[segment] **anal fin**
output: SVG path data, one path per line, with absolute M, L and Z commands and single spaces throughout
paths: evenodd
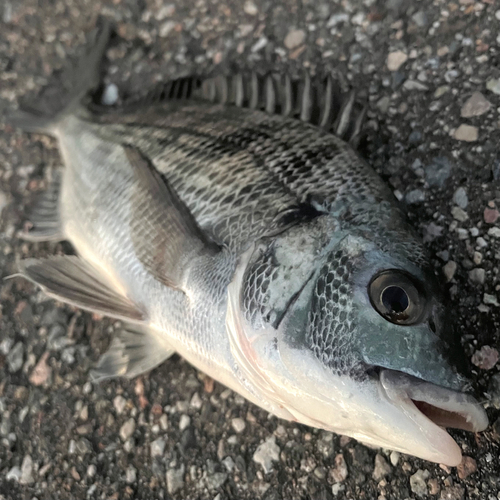
M 90 264 L 75 256 L 59 256 L 46 259 L 27 259 L 19 262 L 19 271 L 15 276 L 21 276 L 40 286 L 48 296 L 83 309 L 119 319 L 130 320 L 138 322 L 144 319 L 144 314 L 140 307 L 135 304 L 127 297 L 113 288 L 106 278 Z
M 95 368 L 91 371 L 90 375 L 93 381 L 100 381 L 114 377 L 120 377 L 133 378 L 158 366 L 175 352 L 159 335 L 154 329 L 141 325 L 125 324 L 115 335 L 108 350 L 101 356 Z
M 27 219 L 33 225 L 32 229 L 20 231 L 18 235 L 21 239 L 32 242 L 47 241 L 59 241 L 64 239 L 63 232 L 61 226 L 59 210 L 59 202 L 61 182 L 61 174 L 60 170 L 53 170 L 51 179 L 47 190 L 39 194 L 35 202 L 28 212 Z

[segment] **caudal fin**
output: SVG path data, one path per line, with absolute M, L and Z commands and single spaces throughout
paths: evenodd
M 7 114 L 6 122 L 13 126 L 29 132 L 53 135 L 56 126 L 64 116 L 68 115 L 78 106 L 85 95 L 97 88 L 100 82 L 100 68 L 110 36 L 111 30 L 110 22 L 104 18 L 99 18 L 97 28 L 91 33 L 89 42 L 78 62 L 72 70 L 67 85 L 70 90 L 70 95 L 64 107 L 51 114 L 42 114 L 32 109 L 17 110 Z

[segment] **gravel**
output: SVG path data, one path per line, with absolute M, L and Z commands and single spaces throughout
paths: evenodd
M 280 447 L 276 444 L 276 440 L 275 436 L 271 436 L 263 443 L 259 445 L 253 455 L 253 461 L 261 466 L 266 474 L 271 472 L 273 463 L 279 460 Z
M 239 4 L 217 0 L 156 1 L 52 0 L 0 1 L 0 116 L 23 100 L 40 104 L 39 90 L 53 80 L 58 90 L 47 98 L 61 101 L 67 87 L 61 83 L 99 12 L 113 20 L 117 31 L 105 60 L 100 102 L 117 107 L 128 97 L 138 97 L 169 77 L 243 67 L 266 71 L 271 68 L 296 74 L 338 67 L 368 107 L 359 153 L 373 166 L 404 205 L 411 225 L 421 234 L 446 287 L 452 309 L 450 320 L 472 368 L 472 388 L 487 408 L 492 426 L 479 436 L 458 431 L 452 433 L 469 461 L 458 468 L 445 468 L 395 452 L 368 448 L 351 439 L 274 418 L 210 379 L 176 356 L 137 380 L 108 381 L 94 385 L 89 382 L 89 369 L 108 345 L 117 323 L 49 300 L 33 286 L 16 279 L 2 281 L 0 331 L 0 500 L 24 498 L 42 500 L 186 498 L 200 500 L 397 499 L 439 498 L 477 500 L 496 498 L 500 489 L 500 391 L 498 353 L 500 342 L 500 157 L 500 94 L 498 6 L 492 1 L 419 2 L 356 0 L 339 2 L 243 1 Z M 15 237 L 37 192 L 45 189 L 50 169 L 62 165 L 54 140 L 21 134 L 0 123 L 0 262 L 3 278 L 14 273 L 16 260 L 72 252 L 68 243 L 26 243 Z

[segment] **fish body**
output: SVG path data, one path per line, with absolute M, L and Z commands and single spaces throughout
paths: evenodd
M 464 379 L 456 370 L 450 352 L 445 307 L 427 255 L 386 185 L 345 141 L 309 123 L 256 109 L 192 98 L 114 110 L 86 109 L 79 105 L 82 95 L 93 86 L 91 78 L 64 111 L 45 119 L 19 114 L 12 121 L 27 129 L 43 131 L 57 137 L 64 164 L 54 188 L 34 218 L 34 230 L 24 235 L 27 239 L 68 239 L 78 256 L 21 261 L 20 274 L 41 286 L 52 297 L 123 320 L 123 326 L 93 372 L 96 379 L 119 375 L 132 377 L 151 369 L 176 352 L 204 372 L 279 417 L 349 435 L 361 441 L 410 453 L 427 459 L 454 465 L 460 462 L 460 449 L 442 427 L 451 426 L 478 432 L 488 425 L 484 411 L 472 397 L 459 391 Z M 94 69 L 106 44 L 102 34 L 90 56 Z M 268 103 L 280 94 L 271 90 L 264 101 Z

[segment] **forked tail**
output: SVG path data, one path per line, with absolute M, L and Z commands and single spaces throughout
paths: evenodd
M 100 82 L 100 66 L 110 37 L 111 29 L 109 21 L 104 18 L 99 18 L 97 27 L 92 33 L 88 44 L 78 62 L 73 69 L 68 84 L 71 94 L 67 104 L 60 110 L 53 114 L 40 114 L 33 110 L 17 110 L 7 114 L 6 122 L 27 132 L 40 133 L 54 135 L 56 126 L 61 120 L 79 106 L 82 99 L 88 93 L 97 88 Z

